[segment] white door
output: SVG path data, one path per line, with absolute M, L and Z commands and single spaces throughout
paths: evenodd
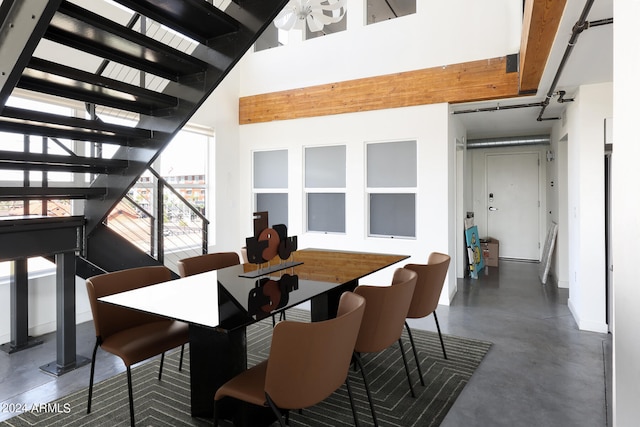
M 539 153 L 514 153 L 512 154 L 487 154 L 487 191 L 488 201 L 487 224 L 488 236 L 499 239 L 499 257 L 539 261 Z

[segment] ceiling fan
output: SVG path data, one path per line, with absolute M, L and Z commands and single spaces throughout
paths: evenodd
M 294 28 L 302 29 L 305 22 L 311 32 L 316 32 L 320 31 L 327 25 L 338 22 L 343 18 L 346 12 L 346 0 L 291 0 L 282 10 L 274 20 L 274 23 L 277 28 L 288 31 Z

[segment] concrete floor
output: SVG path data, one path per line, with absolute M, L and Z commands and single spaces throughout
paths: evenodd
M 494 345 L 457 400 L 441 427 L 533 426 L 600 427 L 611 425 L 609 405 L 611 339 L 609 335 L 579 331 L 567 307 L 568 290 L 540 284 L 538 277 L 538 264 L 508 261 L 500 261 L 500 268 L 490 268 L 488 275 L 481 274 L 478 280 L 459 280 L 457 295 L 450 306 L 440 306 L 437 311 L 443 333 L 490 341 Z M 10 404 L 27 404 L 44 403 L 88 386 L 89 366 L 83 367 L 57 378 L 40 372 L 38 367 L 52 361 L 55 353 L 55 335 L 43 336 L 43 345 L 11 355 L 0 353 L 0 422 L 16 414 L 8 410 Z M 96 371 L 96 382 L 124 370 L 123 363 L 100 350 Z M 90 357 L 95 340 L 92 324 L 86 323 L 78 326 L 77 349 L 80 355 Z M 435 330 L 434 320 L 430 317 L 411 322 L 412 327 Z M 83 407 L 71 410 L 87 410 Z
M 437 313 L 443 333 L 490 341 L 493 346 L 447 416 L 441 427 L 531 426 L 540 427 L 599 427 L 611 425 L 609 405 L 610 378 L 611 335 L 579 331 L 567 306 L 568 290 L 549 285 L 541 286 L 538 276 L 538 264 L 500 260 L 500 268 L 490 268 L 487 275 L 481 274 L 478 280 L 466 279 L 458 282 L 458 291 L 450 307 L 439 306 Z M 430 317 L 413 323 L 419 328 L 435 330 L 434 320 Z

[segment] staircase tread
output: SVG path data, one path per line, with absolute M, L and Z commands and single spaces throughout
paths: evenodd
M 123 110 L 152 115 L 155 111 L 168 108 L 173 108 L 178 105 L 178 98 L 109 78 L 97 75 L 43 59 L 33 57 L 29 63 L 18 83 L 18 87 L 64 97 L 116 108 Z
M 109 134 L 115 134 L 135 138 L 150 138 L 153 133 L 151 130 L 108 123 L 100 120 L 91 120 L 54 114 L 31 110 L 13 107 L 6 107 L 0 111 L 0 122 L 29 123 L 40 126 L 53 127 L 58 124 L 60 128 L 65 128 L 72 127 L 81 130 L 91 131 L 92 134 L 97 131 Z
M 205 45 L 208 40 L 235 32 L 239 26 L 238 22 L 210 3 L 200 0 L 148 0 L 144 1 L 136 0 L 115 0 L 124 6 L 171 28 Z
M 54 154 L 30 153 L 0 150 L 0 169 L 7 169 L 34 170 L 57 171 L 80 172 L 105 173 L 111 173 L 122 170 L 130 164 L 127 160 L 78 156 Z
M 47 39 L 77 48 L 86 52 L 124 64 L 159 76 L 176 82 L 182 76 L 204 72 L 207 68 L 207 64 L 200 60 L 160 42 L 71 3 L 65 0 L 53 18 L 45 35 Z
M 88 198 L 104 196 L 107 191 L 105 187 L 0 187 L 0 199 L 44 199 L 42 198 L 71 199 Z

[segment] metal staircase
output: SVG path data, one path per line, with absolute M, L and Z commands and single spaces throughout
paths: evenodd
M 21 187 L 0 187 L 0 200 L 84 200 L 85 237 L 82 253 L 89 269 L 85 275 L 101 270 L 108 271 L 142 265 L 156 264 L 162 260 L 142 251 L 104 225 L 108 215 L 219 84 L 289 0 L 217 0 L 213 3 L 202 0 L 0 0 L 0 133 L 24 134 L 25 148 L 20 152 L 0 145 L 0 170 L 24 171 L 25 179 Z M 9 96 L 31 94 L 86 106 L 86 117 L 74 117 L 7 106 Z M 47 172 L 72 172 L 77 177 L 68 186 L 48 185 Z M 59 144 L 59 140 L 73 140 L 73 148 L 65 147 L 65 154 L 48 154 L 47 144 Z M 133 126 L 109 123 L 103 119 L 108 114 L 128 120 Z M 29 138 L 42 138 L 44 148 L 35 152 L 30 150 Z M 30 171 L 41 171 L 43 178 L 37 182 L 29 182 Z M 105 157 L 103 148 L 109 146 L 113 154 Z

